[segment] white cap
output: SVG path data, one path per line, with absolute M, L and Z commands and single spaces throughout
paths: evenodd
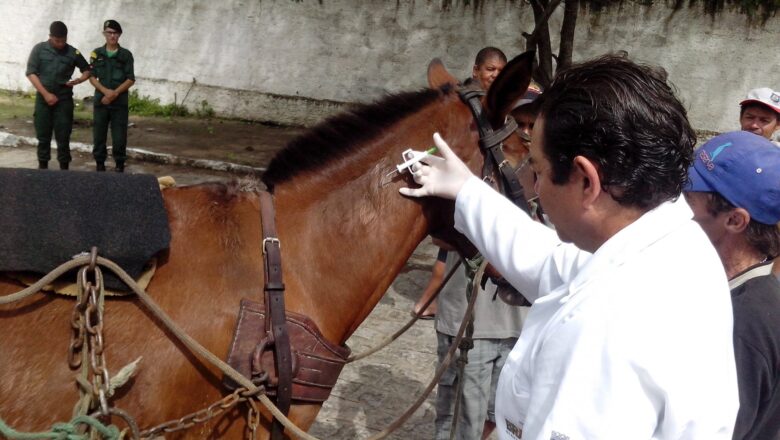
M 757 103 L 765 105 L 780 115 L 780 92 L 776 92 L 770 88 L 765 87 L 763 88 L 757 88 L 749 91 L 745 100 L 739 103 L 742 106 L 749 103 Z

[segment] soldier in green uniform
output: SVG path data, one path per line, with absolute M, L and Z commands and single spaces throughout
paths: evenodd
M 60 165 L 60 169 L 67 170 L 71 159 L 69 144 L 72 129 L 74 105 L 73 100 L 73 86 L 88 80 L 90 73 L 89 65 L 77 49 L 67 44 L 67 27 L 62 21 L 56 21 L 50 24 L 49 39 L 34 46 L 28 59 L 26 71 L 26 76 L 37 91 L 35 100 L 34 123 L 38 142 L 37 155 L 40 169 L 46 169 L 51 156 L 51 139 L 53 130 L 57 145 L 57 159 Z M 71 76 L 77 66 L 83 74 L 77 79 L 71 81 Z
M 116 164 L 116 171 L 123 172 L 125 167 L 128 123 L 128 90 L 135 82 L 133 57 L 131 51 L 119 46 L 118 40 L 122 33 L 122 28 L 116 20 L 106 20 L 103 24 L 103 34 L 105 38 L 106 44 L 95 49 L 90 56 L 90 63 L 92 70 L 91 83 L 96 89 L 94 97 L 93 156 L 96 162 L 96 171 L 105 171 L 105 162 L 107 158 L 106 140 L 109 124 L 111 128 L 113 157 Z

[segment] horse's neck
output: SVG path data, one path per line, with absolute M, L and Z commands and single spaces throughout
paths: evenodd
M 322 198 L 301 203 L 298 198 L 281 191 L 276 194 L 277 220 L 285 264 L 284 275 L 286 285 L 301 294 L 289 301 L 303 301 L 298 304 L 288 304 L 292 310 L 299 308 L 317 322 L 328 340 L 343 342 L 366 317 L 399 272 L 408 258 L 427 233 L 428 226 L 419 205 L 400 196 L 395 186 L 386 187 L 383 194 L 367 189 L 373 182 L 362 177 L 347 185 L 332 189 Z
M 299 292 L 289 305 L 291 309 L 305 313 L 312 317 L 330 341 L 344 342 L 371 311 L 429 230 L 429 220 L 423 212 L 427 199 L 410 200 L 397 193 L 399 186 L 412 184 L 407 175 L 382 188 L 383 175 L 394 169 L 393 165 L 402 159 L 400 153 L 410 145 L 427 145 L 434 129 L 444 129 L 430 124 L 437 109 L 429 109 L 432 114 L 400 122 L 391 132 L 406 133 L 406 137 L 381 139 L 361 152 L 361 157 L 338 165 L 338 172 L 326 170 L 301 176 L 276 188 L 277 220 L 285 265 L 285 283 Z M 463 123 L 462 130 L 468 130 L 468 124 Z

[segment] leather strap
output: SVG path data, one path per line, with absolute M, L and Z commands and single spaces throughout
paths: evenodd
M 530 208 L 525 198 L 523 190 L 518 178 L 513 169 L 505 158 L 502 148 L 502 142 L 519 128 L 514 118 L 508 117 L 503 127 L 495 132 L 482 110 L 481 97 L 485 95 L 485 91 L 470 89 L 461 89 L 458 96 L 469 106 L 476 121 L 480 137 L 480 148 L 485 152 L 485 160 L 483 168 L 483 179 L 490 174 L 491 168 L 495 166 L 500 177 L 500 189 L 507 198 L 530 215 Z
M 289 335 L 286 322 L 284 298 L 284 289 L 281 258 L 281 245 L 275 229 L 275 214 L 272 195 L 264 190 L 259 194 L 263 237 L 262 248 L 265 267 L 264 300 L 269 317 L 266 321 L 266 331 L 269 331 L 274 343 L 274 360 L 278 381 L 276 389 L 276 406 L 284 415 L 288 414 L 291 405 L 292 387 L 292 362 Z M 278 420 L 274 418 L 271 433 L 272 439 L 282 439 L 284 427 Z

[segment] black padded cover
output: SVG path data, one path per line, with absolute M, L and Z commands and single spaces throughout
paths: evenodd
M 155 254 L 169 247 L 170 237 L 167 215 L 156 177 L 151 175 L 133 174 L 0 168 L 0 271 L 28 271 L 44 275 L 81 252 L 89 252 L 92 246 L 97 246 L 100 256 L 113 260 L 135 279 L 140 275 L 145 265 Z M 115 290 L 129 291 L 122 281 L 104 271 L 106 287 Z

